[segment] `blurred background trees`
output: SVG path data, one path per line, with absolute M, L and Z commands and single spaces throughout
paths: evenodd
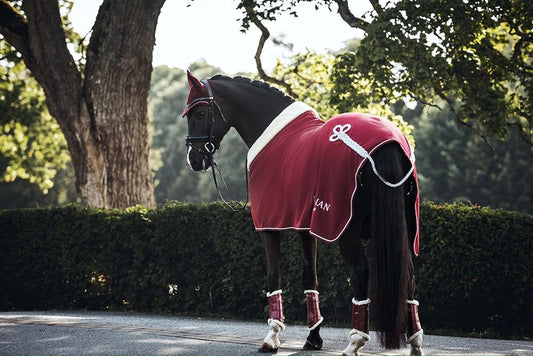
M 314 107 L 324 119 L 344 111 L 369 111 L 392 119 L 414 140 L 422 199 L 440 202 L 460 201 L 533 213 L 533 148 L 530 137 L 532 45 L 529 2 L 505 2 L 491 9 L 490 16 L 476 11 L 465 18 L 456 18 L 460 12 L 450 12 L 440 9 L 442 26 L 437 34 L 445 37 L 441 43 L 424 37 L 437 25 L 437 19 L 432 17 L 430 5 L 397 1 L 397 7 L 381 8 L 365 16 L 367 36 L 363 39 L 355 39 L 337 53 L 296 52 L 290 60 L 280 61 L 270 74 L 289 84 L 296 97 Z M 0 86 L 0 167 L 0 208 L 56 205 L 82 201 L 75 188 L 75 178 L 64 139 L 45 108 L 42 90 L 18 63 L 21 59 L 0 39 L 0 72 L 2 79 Z M 169 199 L 192 202 L 218 200 L 211 173 L 193 173 L 186 164 L 186 120 L 181 118 L 188 91 L 184 68 L 160 67 L 153 68 L 149 98 L 149 111 L 152 142 L 151 162 L 156 200 L 160 205 Z M 225 198 L 246 200 L 245 158 L 247 149 L 232 129 L 224 139 L 216 158 L 232 196 L 223 191 Z M 200 79 L 222 72 L 203 60 L 190 65 L 189 69 Z M 479 22 L 462 32 L 457 30 L 471 19 Z M 467 5 L 452 2 L 438 3 L 449 8 Z M 470 5 L 482 8 L 493 3 L 474 1 Z M 237 73 L 258 79 L 256 73 Z M 412 81 L 425 77 L 428 83 Z M 292 47 L 277 39 L 277 44 Z M 334 1 L 316 1 L 323 5 Z

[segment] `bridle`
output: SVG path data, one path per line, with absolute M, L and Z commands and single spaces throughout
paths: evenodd
M 227 122 L 222 112 L 220 107 L 214 98 L 212 89 L 207 79 L 201 80 L 207 91 L 208 96 L 194 99 L 191 103 L 188 104 L 186 108 L 192 108 L 200 102 L 207 102 L 208 106 L 208 131 L 206 135 L 202 136 L 187 136 L 185 141 L 187 146 L 198 151 L 208 158 L 211 164 L 213 162 L 213 155 L 219 145 L 215 142 L 215 138 L 213 133 L 214 121 L 213 108 L 216 106 L 224 122 Z M 198 148 L 192 144 L 198 142 L 205 142 L 204 147 Z
M 224 203 L 233 210 L 235 210 L 227 201 L 223 196 L 218 185 L 216 176 L 215 167 L 218 170 L 226 191 L 231 195 L 220 170 L 214 158 L 215 151 L 219 148 L 219 143 L 215 142 L 215 137 L 213 131 L 215 121 L 214 116 L 214 108 L 216 107 L 223 121 L 227 124 L 227 121 L 219 105 L 214 98 L 213 91 L 209 82 L 206 78 L 200 81 L 205 87 L 207 91 L 207 96 L 194 99 L 194 100 L 185 107 L 189 109 L 201 102 L 207 102 L 208 108 L 208 127 L 207 134 L 202 136 L 194 136 L 188 135 L 185 140 L 186 146 L 199 152 L 206 157 L 212 169 L 214 183 L 219 196 Z M 246 171 L 246 176 L 247 202 L 248 200 L 248 175 Z M 247 203 L 241 204 L 232 199 L 239 207 L 244 208 L 246 207 Z M 199 143 L 206 142 L 201 148 L 196 147 L 193 143 Z

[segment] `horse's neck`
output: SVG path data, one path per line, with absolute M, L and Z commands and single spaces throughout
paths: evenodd
M 290 103 L 280 97 L 261 89 L 250 86 L 243 90 L 240 88 L 236 89 L 228 87 L 221 91 L 223 97 L 232 112 L 232 125 L 239 134 L 249 149 L 251 147 L 277 115 L 285 109 Z
M 235 128 L 249 149 L 267 128 L 278 114 L 282 112 L 289 104 L 280 102 L 276 105 L 270 102 L 252 102 L 248 107 L 248 110 L 241 115 L 238 116 L 238 122 L 235 122 Z

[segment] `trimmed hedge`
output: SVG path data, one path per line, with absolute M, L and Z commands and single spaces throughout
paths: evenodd
M 418 294 L 423 304 L 423 321 L 429 327 L 461 330 L 481 335 L 515 337 L 519 336 L 531 338 L 533 328 L 531 303 L 533 296 L 533 265 L 532 260 L 533 236 L 533 216 L 476 206 L 469 206 L 460 204 L 444 205 L 423 204 L 421 214 L 421 249 L 420 256 L 415 262 Z
M 2 282 L 0 301 L 0 310 L 64 309 L 129 310 L 204 315 L 221 315 L 252 319 L 265 319 L 267 310 L 265 257 L 258 235 L 254 230 L 248 209 L 232 211 L 220 203 L 198 205 L 173 202 L 157 209 L 133 208 L 125 211 L 94 209 L 76 206 L 54 208 L 0 211 L 0 274 Z M 415 263 L 417 294 L 423 326 L 427 329 L 448 329 L 485 335 L 511 337 L 531 337 L 533 312 L 530 303 L 533 294 L 531 252 L 533 232 L 533 216 L 506 211 L 458 204 L 440 205 L 426 203 L 421 206 L 421 252 Z M 348 325 L 351 298 L 347 272 L 336 244 L 320 243 L 318 263 L 322 313 L 328 321 Z M 301 283 L 300 241 L 296 233 L 288 233 L 282 244 L 282 274 L 286 317 L 288 321 L 305 323 L 305 300 Z

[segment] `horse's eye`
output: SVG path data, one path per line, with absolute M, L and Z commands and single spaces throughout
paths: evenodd
M 196 117 L 199 118 L 204 118 L 206 114 L 205 110 L 198 110 L 196 113 Z

